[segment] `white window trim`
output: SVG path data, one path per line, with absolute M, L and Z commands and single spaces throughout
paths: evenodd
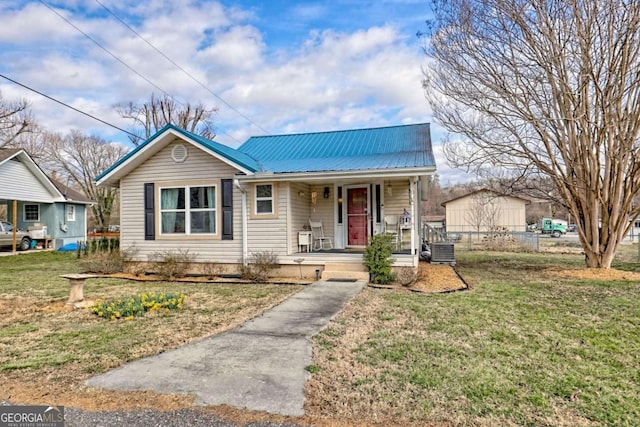
M 39 222 L 40 220 L 41 215 L 40 208 L 40 204 L 28 203 L 30 204 L 25 203 L 23 206 L 23 221 L 26 222 Z M 36 206 L 37 208 L 37 219 L 27 219 L 26 214 L 26 207 L 29 206 Z
M 160 236 L 218 236 L 220 226 L 218 217 L 219 215 L 218 203 L 219 195 L 219 187 L 217 183 L 204 184 L 204 183 L 196 184 L 158 186 L 158 199 L 157 220 L 159 225 L 158 229 Z M 193 187 L 213 187 L 215 196 L 215 208 L 200 208 L 190 209 L 189 190 Z M 212 233 L 191 233 L 191 212 L 208 212 L 213 211 L 216 219 L 215 224 L 215 231 Z M 185 233 L 164 233 L 162 230 L 162 214 L 166 212 L 184 212 L 185 216 Z M 162 209 L 162 190 L 165 189 L 177 189 L 183 188 L 185 192 L 185 209 Z
M 67 222 L 75 222 L 76 220 L 76 206 L 74 205 L 66 205 L 65 209 L 66 211 L 66 218 Z
M 272 183 L 259 183 L 261 184 L 256 184 L 255 188 L 254 201 L 254 214 L 259 216 L 264 215 L 274 215 L 275 211 L 275 185 Z M 265 185 L 271 186 L 271 197 L 258 197 L 258 192 L 257 190 L 258 186 L 267 186 Z M 271 201 L 271 212 L 258 212 L 258 201 Z

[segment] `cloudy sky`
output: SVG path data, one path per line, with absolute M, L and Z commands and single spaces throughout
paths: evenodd
M 114 111 L 114 104 L 147 101 L 151 94 L 168 93 L 180 102 L 201 103 L 210 108 L 216 107 L 217 141 L 234 146 L 254 135 L 320 131 L 431 122 L 430 112 L 421 87 L 422 69 L 426 62 L 416 32 L 424 30 L 429 14 L 428 2 L 421 0 L 250 1 L 160 0 L 1 0 L 0 5 L 0 73 L 124 129 L 131 125 Z M 74 128 L 115 141 L 128 142 L 126 134 L 95 121 L 0 78 L 0 92 L 8 99 L 26 98 L 30 101 L 36 119 L 48 130 L 64 132 Z M 464 174 L 450 169 L 442 157 L 439 144 L 442 134 L 436 123 L 431 123 L 438 170 L 443 184 L 465 180 Z

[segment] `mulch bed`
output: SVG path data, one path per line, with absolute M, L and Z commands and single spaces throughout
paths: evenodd
M 468 289 L 470 287 L 452 265 L 444 264 L 432 264 L 427 262 L 421 261 L 418 266 L 417 281 L 407 287 L 400 284 L 384 285 L 368 284 L 371 288 L 392 289 L 402 291 L 408 291 L 424 293 L 442 293 L 451 292 Z

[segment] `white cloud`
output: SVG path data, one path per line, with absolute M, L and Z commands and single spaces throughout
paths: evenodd
M 197 1 L 150 0 L 142 3 L 134 0 L 101 0 L 150 42 L 213 91 L 255 122 L 274 133 L 300 132 L 393 125 L 428 121 L 429 109 L 421 87 L 423 57 L 416 40 L 412 41 L 396 26 L 380 22 L 350 31 L 322 27 L 320 20 L 336 14 L 336 7 L 321 3 L 297 5 L 284 12 L 283 17 L 297 16 L 295 24 L 304 27 L 306 21 L 313 21 L 317 30 L 302 32 L 303 37 L 270 47 L 259 9 L 224 6 L 219 2 Z M 128 69 L 38 2 L 8 2 L 0 5 L 0 49 L 0 71 L 125 129 L 128 125 L 113 109 L 114 103 L 146 100 L 157 89 Z M 263 133 L 174 66 L 95 3 L 78 0 L 57 0 L 61 12 L 131 67 L 182 102 L 203 103 L 209 107 L 221 107 L 216 120 L 221 129 L 218 140 L 232 145 Z M 36 117 L 46 127 L 58 131 L 79 128 L 89 133 L 95 131 L 127 141 L 126 136 L 26 91 L 7 86 L 3 81 L 3 94 L 25 96 L 32 100 Z M 458 172 L 447 168 L 439 156 L 438 165 L 442 175 L 458 176 Z
M 61 19 L 40 3 L 30 3 L 25 5 L 21 10 L 11 3 L 0 4 L 0 43 L 10 43 L 15 46 L 27 46 L 33 43 L 37 43 L 43 40 L 52 41 L 63 41 L 71 39 L 77 35 L 76 30 L 64 23 Z

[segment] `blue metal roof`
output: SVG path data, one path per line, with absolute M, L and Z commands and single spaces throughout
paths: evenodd
M 287 135 L 277 135 L 252 137 L 243 144 L 237 150 L 259 161 L 262 169 L 276 173 L 298 172 L 335 171 L 430 167 L 436 167 L 431 144 L 429 123 L 419 124 L 387 127 Z
M 234 163 L 247 169 L 253 172 L 259 171 L 260 167 L 259 163 L 249 155 L 228 146 L 208 139 L 174 126 L 170 126 L 175 130 L 185 135 Z
M 191 139 L 195 142 L 227 159 L 232 162 L 253 172 L 259 171 L 261 166 L 251 157 L 228 146 L 221 144 L 185 130 L 171 124 L 167 124 L 162 129 L 121 158 L 115 163 L 94 179 L 98 181 L 127 162 L 131 158 L 150 144 L 160 135 L 169 129 L 171 129 Z

